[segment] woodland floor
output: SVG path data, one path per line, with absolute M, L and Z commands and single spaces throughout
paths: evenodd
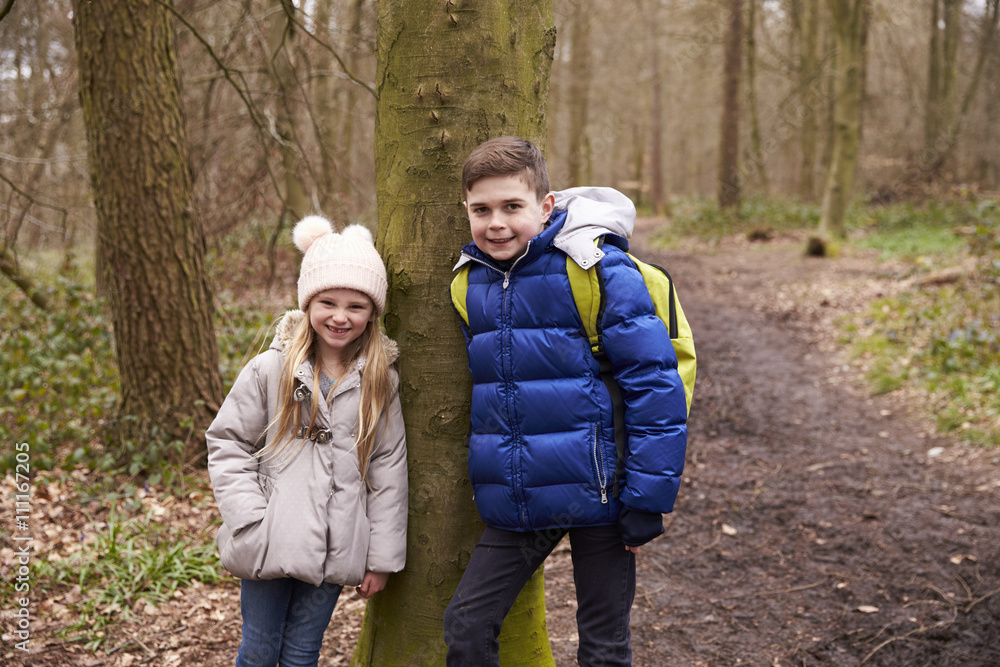
M 660 252 L 643 247 L 643 236 L 655 221 L 642 221 L 632 250 L 670 269 L 696 336 L 699 364 L 684 483 L 674 514 L 667 516 L 668 533 L 643 549 L 638 558 L 639 585 L 632 618 L 634 661 L 637 666 L 960 666 L 1000 665 L 1000 452 L 975 449 L 935 435 L 925 401 L 902 392 L 873 398 L 863 385 L 859 363 L 849 361 L 836 323 L 839 317 L 861 313 L 870 301 L 899 289 L 899 272 L 857 249 L 834 261 L 802 257 L 804 237 L 789 234 L 758 245 L 739 239 Z M 45 601 L 33 624 L 33 651 L 26 659 L 12 650 L 6 613 L 2 664 L 64 665 L 232 665 L 239 637 L 238 587 L 230 583 L 189 587 L 169 603 L 139 611 L 143 621 L 116 626 L 108 654 L 57 640 L 52 631 L 67 622 L 64 606 L 74 594 L 71 590 Z M 559 667 L 575 664 L 575 602 L 568 551 L 561 546 L 546 565 L 549 634 Z M 347 665 L 364 606 L 353 593 L 344 596 L 327 632 L 320 666 Z M 203 530 L 213 513 L 194 498 L 166 508 Z M 53 525 L 72 522 L 75 512 L 58 510 L 58 488 L 48 492 Z

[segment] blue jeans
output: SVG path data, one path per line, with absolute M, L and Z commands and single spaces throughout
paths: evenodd
M 635 593 L 635 555 L 627 551 L 616 526 L 605 526 L 562 529 L 556 528 L 536 532 L 518 533 L 487 527 L 475 549 L 460 583 L 446 611 L 444 620 L 448 667 L 470 667 L 499 666 L 499 635 L 503 621 L 523 587 L 565 534 L 569 534 L 578 607 L 577 620 L 579 639 L 578 664 L 585 667 L 631 665 L 630 631 L 629 627 L 630 611 Z
M 318 587 L 295 579 L 285 578 L 270 580 L 241 580 L 242 640 L 236 662 L 236 667 L 273 667 L 279 663 L 283 667 L 313 667 L 317 664 L 323 637 L 342 589 L 340 585 L 325 583 Z

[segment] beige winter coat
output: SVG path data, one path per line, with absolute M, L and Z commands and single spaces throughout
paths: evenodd
M 290 577 L 318 585 L 323 581 L 345 585 L 360 585 L 366 571 L 383 573 L 400 571 L 404 567 L 407 518 L 407 475 L 404 428 L 397 390 L 381 420 L 369 468 L 369 489 L 362 483 L 355 446 L 363 358 L 334 388 L 334 398 L 328 407 L 321 397 L 315 435 L 328 428 L 332 437 L 296 438 L 287 451 L 299 451 L 290 459 L 284 453 L 275 459 L 258 459 L 252 455 L 275 437 L 274 426 L 262 437 L 275 415 L 280 376 L 284 357 L 281 350 L 303 313 L 291 310 L 282 320 L 270 349 L 256 357 L 243 369 L 206 434 L 211 482 L 224 523 L 216 538 L 223 566 L 237 577 L 256 580 Z M 296 370 L 304 423 L 308 423 L 314 365 L 309 360 Z M 397 356 L 395 343 L 386 339 L 393 362 Z M 398 388 L 398 376 L 393 368 L 393 384 Z

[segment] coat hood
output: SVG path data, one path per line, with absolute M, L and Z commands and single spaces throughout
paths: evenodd
M 595 255 L 594 239 L 607 234 L 613 234 L 626 239 L 630 238 L 633 231 L 636 214 L 634 203 L 625 195 L 611 187 L 578 187 L 552 193 L 555 199 L 555 210 L 566 210 L 566 221 L 553 242 L 555 246 L 567 254 L 582 268 L 588 269 L 595 260 L 600 261 L 604 255 L 603 251 L 597 250 Z
M 286 311 L 276 326 L 275 336 L 270 345 L 270 349 L 275 349 L 279 351 L 283 351 L 286 343 L 291 341 L 296 328 L 306 316 L 304 312 L 297 309 Z M 395 362 L 399 356 L 398 344 L 379 330 L 390 364 Z M 363 366 L 363 360 L 361 360 L 359 366 Z

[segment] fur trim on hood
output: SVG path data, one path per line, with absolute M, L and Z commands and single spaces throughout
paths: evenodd
M 274 338 L 270 346 L 272 349 L 283 350 L 285 343 L 289 342 L 292 338 L 295 330 L 305 316 L 304 312 L 297 309 L 287 311 L 281 318 L 276 326 L 276 330 Z M 380 331 L 390 364 L 393 363 L 398 359 L 399 355 L 398 344 L 393 340 Z

